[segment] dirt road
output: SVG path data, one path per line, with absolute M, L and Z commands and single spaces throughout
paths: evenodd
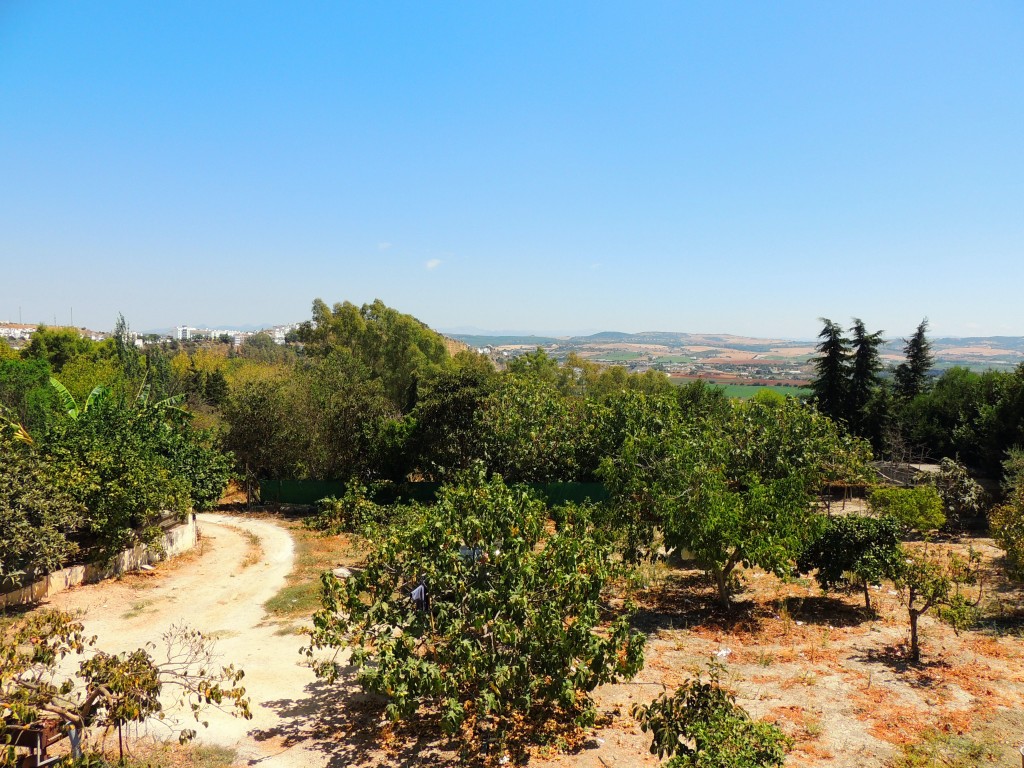
M 208 712 L 209 728 L 198 727 L 198 742 L 236 748 L 240 762 L 268 766 L 315 768 L 328 762 L 322 752 L 306 752 L 301 745 L 287 746 L 281 734 L 290 733 L 292 744 L 302 732 L 301 712 L 316 703 L 307 700 L 315 678 L 298 652 L 303 638 L 267 620 L 262 604 L 283 586 L 294 561 L 294 545 L 287 531 L 272 522 L 213 514 L 200 515 L 200 550 L 159 566 L 154 573 L 88 586 L 52 597 L 50 607 L 82 612 L 87 634 L 96 634 L 98 647 L 111 651 L 131 650 L 157 639 L 174 624 L 186 624 L 216 639 L 216 648 L 223 660 L 246 670 L 244 682 L 252 702 L 252 721 L 237 719 L 215 711 Z M 161 725 L 150 729 L 154 736 L 169 735 Z M 183 726 L 191 727 L 187 712 L 180 718 Z

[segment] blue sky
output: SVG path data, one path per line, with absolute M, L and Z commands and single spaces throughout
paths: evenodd
M 1019 2 L 553 3 L 63 2 L 0 0 L 0 320 L 54 321 L 108 329 L 119 311 L 138 329 L 187 324 L 279 323 L 307 318 L 313 298 L 360 303 L 379 298 L 440 328 L 723 332 L 794 337 L 814 337 L 822 315 L 844 322 L 854 315 L 894 336 L 908 335 L 925 315 L 938 335 L 1024 334 L 1024 5 Z

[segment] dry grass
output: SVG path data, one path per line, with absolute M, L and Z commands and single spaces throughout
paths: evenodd
M 249 546 L 245 557 L 240 563 L 241 568 L 246 568 L 256 564 L 262 559 L 264 552 L 261 539 L 258 535 L 250 531 L 241 531 Z
M 906 661 L 907 614 L 890 584 L 871 593 L 876 613 L 866 611 L 859 593 L 822 595 L 814 585 L 781 581 L 755 570 L 743 573 L 744 587 L 728 611 L 716 606 L 714 588 L 699 571 L 679 568 L 669 569 L 642 594 L 638 625 L 649 635 L 647 663 L 639 679 L 671 687 L 714 659 L 726 664 L 729 684 L 753 717 L 765 717 L 779 724 L 797 743 L 787 765 L 884 766 L 946 765 L 973 766 L 974 754 L 999 754 L 1006 764 L 1016 764 L 1014 745 L 1023 733 L 1001 721 L 1024 707 L 1024 653 L 1016 637 L 1004 637 L 1006 628 L 1020 634 L 1019 588 L 1002 580 L 993 568 L 988 585 L 999 594 L 1000 615 L 976 630 L 958 634 L 934 619 L 922 619 L 923 663 L 915 665 Z M 991 560 L 999 555 L 982 540 L 963 540 L 951 546 L 964 549 L 973 544 Z M 938 752 L 929 745 L 937 732 L 944 740 Z M 615 725 L 626 739 L 628 722 Z
M 294 568 L 282 590 L 264 604 L 268 614 L 277 619 L 302 619 L 310 617 L 320 606 L 321 574 L 339 566 L 350 566 L 360 563 L 366 554 L 359 537 L 351 535 L 325 536 L 308 529 L 298 520 L 288 520 L 285 524 L 293 538 L 296 547 Z

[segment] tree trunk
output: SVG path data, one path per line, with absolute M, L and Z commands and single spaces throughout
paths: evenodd
M 913 609 L 908 609 L 910 619 L 911 641 L 911 647 L 910 654 L 911 660 L 915 663 L 919 662 L 920 658 L 920 652 L 918 638 L 918 624 L 919 612 Z
M 865 579 L 863 582 L 863 592 L 865 600 L 865 605 L 867 610 L 871 611 L 871 603 L 870 599 L 869 586 L 868 582 Z
M 715 569 L 714 574 L 718 591 L 718 597 L 720 606 L 726 609 L 730 608 L 730 598 L 728 590 L 728 573 L 722 569 Z

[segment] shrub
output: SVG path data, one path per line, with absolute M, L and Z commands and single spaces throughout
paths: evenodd
M 71 726 L 86 732 L 89 727 L 118 728 L 154 717 L 177 729 L 164 708 L 167 699 L 160 696 L 174 690 L 177 704 L 203 725 L 202 714 L 209 704 L 250 720 L 249 701 L 240 682 L 245 673 L 231 666 L 216 668 L 212 644 L 198 631 L 174 625 L 160 637 L 167 656 L 161 661 L 152 657 L 153 643 L 128 653 L 110 654 L 93 648 L 95 638 L 86 637 L 82 623 L 68 613 L 47 610 L 0 625 L 0 721 L 9 725 L 27 725 L 38 721 L 42 715 L 58 719 L 63 728 Z M 0 766 L 21 765 L 20 758 L 7 738 L 0 736 Z M 178 729 L 179 740 L 183 743 L 195 737 L 195 729 Z M 84 656 L 76 672 L 72 672 L 68 656 Z
M 362 531 L 368 526 L 386 522 L 389 516 L 389 507 L 376 504 L 369 496 L 370 492 L 364 485 L 354 482 L 347 486 L 345 492 L 341 498 L 330 496 L 319 500 L 316 504 L 317 514 L 305 521 L 305 526 L 329 535 Z
M 76 553 L 77 547 L 68 537 L 85 513 L 85 508 L 68 494 L 65 485 L 66 480 L 55 473 L 52 467 L 41 461 L 30 446 L 19 444 L 0 432 L 0 592 L 38 574 L 51 572 L 60 568 Z
M 933 531 L 942 527 L 946 522 L 942 500 L 937 490 L 931 486 L 919 486 L 911 488 L 880 488 L 873 490 L 868 501 L 871 507 L 877 514 L 893 518 L 906 528 L 923 532 Z
M 962 525 L 977 518 L 982 510 L 985 495 L 983 489 L 970 475 L 964 465 L 950 458 L 943 458 L 940 463 L 939 472 L 929 475 L 926 482 L 937 490 L 942 502 L 948 525 Z
M 667 768 L 760 768 L 781 767 L 793 742 L 774 725 L 764 721 L 752 721 L 745 710 L 735 703 L 735 697 L 720 686 L 718 670 L 714 665 L 706 682 L 699 676 L 683 685 L 672 695 L 663 695 L 648 705 L 634 705 L 630 713 L 640 722 L 643 732 L 651 732 L 653 739 L 650 751 L 660 758 L 669 757 Z
M 550 720 L 582 726 L 593 722 L 596 710 L 589 694 L 599 684 L 632 677 L 642 666 L 643 637 L 630 629 L 627 614 L 608 621 L 601 595 L 620 567 L 613 563 L 609 543 L 589 529 L 575 526 L 550 534 L 545 504 L 496 477 L 489 481 L 478 478 L 442 488 L 434 507 L 414 507 L 411 521 L 388 531 L 360 573 L 345 581 L 324 573 L 324 609 L 315 615 L 308 654 L 313 657 L 317 648 L 352 648 L 351 662 L 364 689 L 387 698 L 386 715 L 395 722 L 418 716 L 439 719 L 442 729 L 469 753 L 488 741 L 500 749 L 519 745 Z M 333 660 L 315 664 L 318 675 L 333 681 L 340 669 Z
M 1024 488 L 1016 488 L 1002 504 L 995 507 L 989 512 L 989 522 L 992 534 L 996 541 L 1005 551 L 1005 567 L 1008 574 L 1016 578 L 1024 577 Z

